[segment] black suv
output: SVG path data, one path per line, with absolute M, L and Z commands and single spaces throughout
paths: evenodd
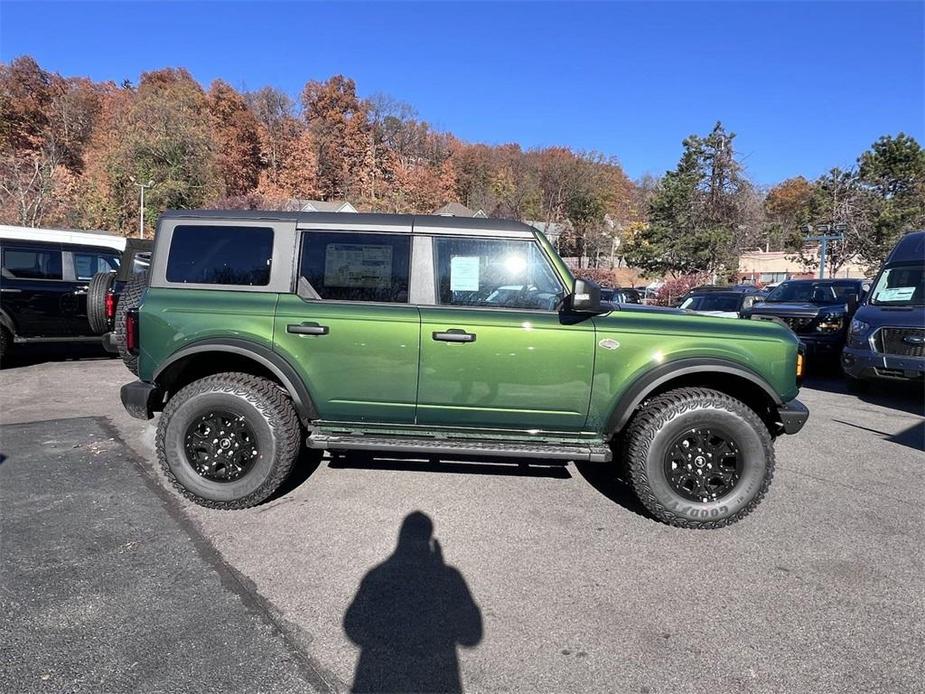
M 0 358 L 8 357 L 14 343 L 99 341 L 90 329 L 87 316 L 87 293 L 90 279 L 99 271 L 115 271 L 118 267 L 124 238 L 102 234 L 4 227 L 0 236 L 0 328 Z
M 808 356 L 838 355 L 844 345 L 849 322 L 865 292 L 868 282 L 860 279 L 807 279 L 785 281 L 773 290 L 763 301 L 754 305 L 748 313 L 750 317 L 760 319 L 776 319 L 786 324 L 799 338 L 804 345 Z

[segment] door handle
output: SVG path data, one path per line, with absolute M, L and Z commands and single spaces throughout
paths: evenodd
M 329 333 L 329 326 L 319 324 L 315 322 L 304 322 L 300 324 L 287 324 L 287 333 L 306 335 L 325 335 Z
M 476 334 L 466 332 L 460 329 L 450 329 L 443 332 L 436 331 L 432 333 L 432 340 L 458 343 L 473 342 L 476 340 Z

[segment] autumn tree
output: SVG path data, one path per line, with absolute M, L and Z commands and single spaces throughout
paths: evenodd
M 223 80 L 215 80 L 206 96 L 210 120 L 211 134 L 216 153 L 216 163 L 224 185 L 224 195 L 229 196 L 241 196 L 257 187 L 261 168 L 261 146 L 258 122 L 242 96 Z
M 304 87 L 301 98 L 304 119 L 312 136 L 316 154 L 318 186 L 324 198 L 344 198 L 363 193 L 368 180 L 366 175 L 372 162 L 372 143 L 366 108 L 357 96 L 354 80 L 338 75 L 325 82 L 310 81 Z
M 779 251 L 793 245 L 794 238 L 801 238 L 800 228 L 808 222 L 809 207 L 815 192 L 814 186 L 801 175 L 783 181 L 770 189 L 764 201 L 764 208 L 766 221 L 764 235 L 766 250 Z

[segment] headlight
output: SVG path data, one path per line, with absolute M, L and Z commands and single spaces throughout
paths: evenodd
M 854 318 L 851 322 L 849 329 L 850 334 L 854 336 L 862 336 L 868 333 L 871 328 L 870 324 Z
M 816 331 L 824 333 L 831 333 L 839 331 L 843 326 L 844 318 L 841 314 L 826 313 L 821 315 L 818 323 L 816 327 Z

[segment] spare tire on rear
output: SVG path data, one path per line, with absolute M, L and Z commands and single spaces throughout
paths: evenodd
M 140 304 L 148 283 L 148 271 L 143 271 L 134 274 L 126 285 L 123 292 L 119 298 L 116 310 L 113 341 L 126 367 L 134 374 L 138 375 L 138 356 L 132 354 L 126 349 L 125 330 L 125 315 L 128 310 L 136 307 Z
M 106 313 L 106 297 L 110 290 L 115 277 L 115 272 L 108 271 L 95 274 L 89 284 L 87 296 L 87 316 L 92 334 L 101 335 L 109 329 Z

